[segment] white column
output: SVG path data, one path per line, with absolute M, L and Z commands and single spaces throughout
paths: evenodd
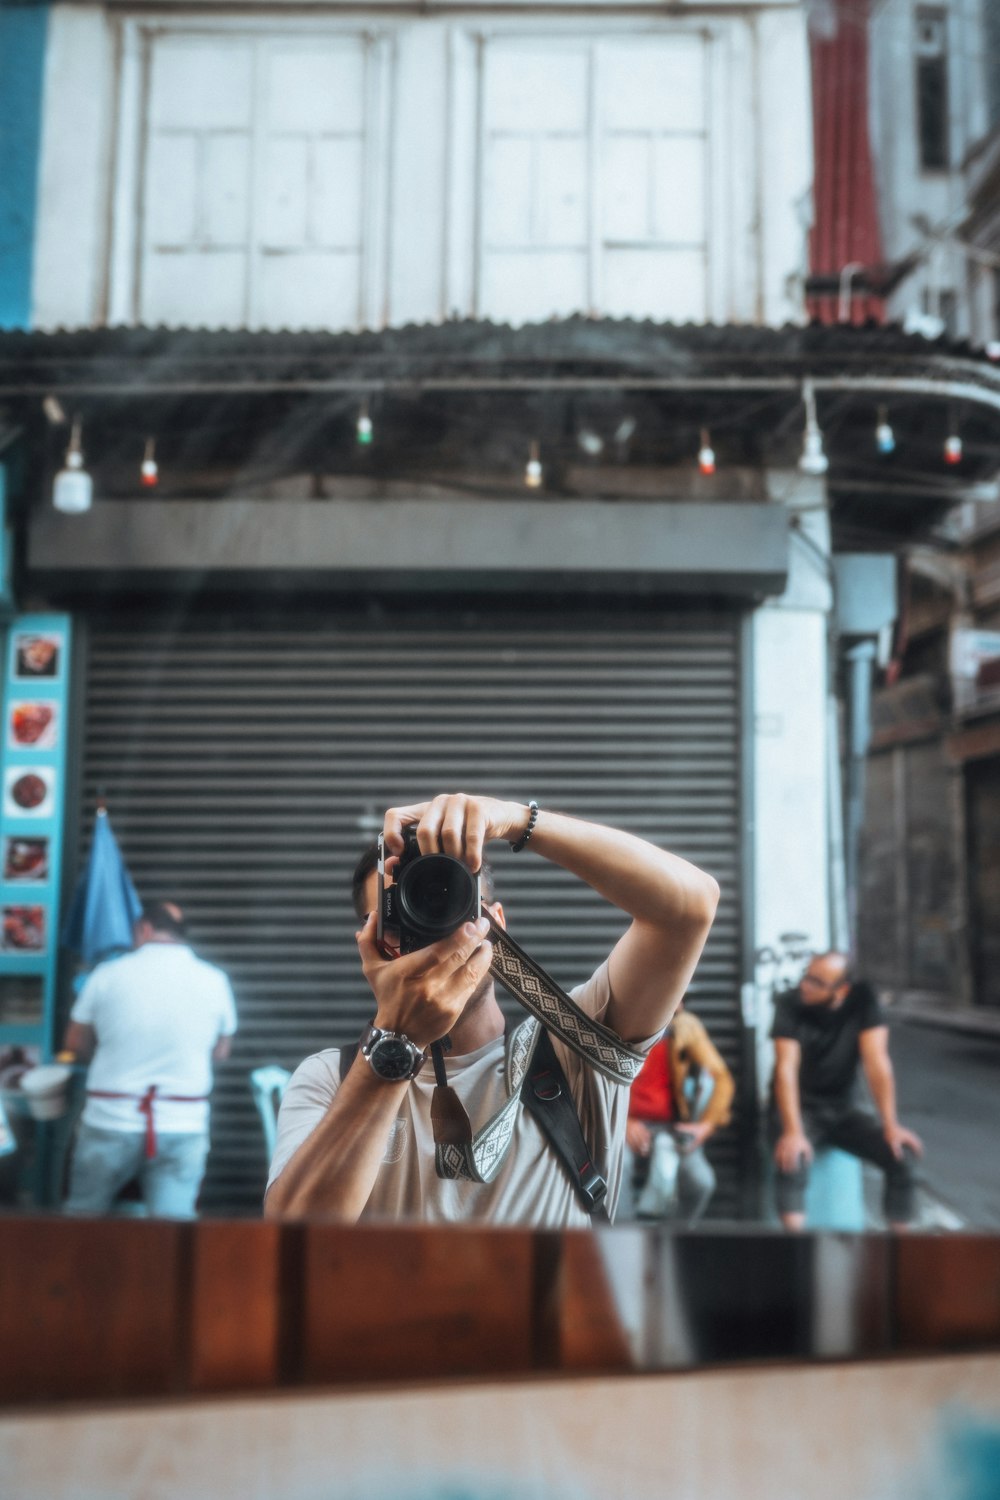
M 789 472 L 770 475 L 771 498 L 788 506 L 791 522 L 789 584 L 784 594 L 760 607 L 753 616 L 753 701 L 754 947 L 776 947 L 781 933 L 794 931 L 806 934 L 811 944 L 821 950 L 831 943 L 831 850 L 829 804 L 830 765 L 828 623 L 833 600 L 829 569 L 830 539 L 824 482 Z M 762 1090 L 768 1081 L 771 1063 L 767 1034 L 771 1017 L 758 1011 L 758 1080 Z

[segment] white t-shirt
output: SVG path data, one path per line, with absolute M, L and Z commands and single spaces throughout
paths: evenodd
M 435 1083 L 433 1069 L 427 1063 L 405 1092 L 371 1195 L 361 1216 L 362 1221 L 483 1222 L 541 1228 L 585 1227 L 592 1222 L 578 1201 L 566 1172 L 530 1114 L 521 1107 L 510 1147 L 495 1179 L 487 1185 L 464 1179 L 441 1179 L 436 1176 L 431 1104 Z M 612 1218 L 619 1194 L 629 1090 L 599 1074 L 553 1037 L 594 1163 L 608 1184 L 607 1211 Z M 329 1049 L 305 1059 L 286 1088 L 279 1114 L 277 1139 L 268 1182 L 269 1187 L 327 1112 L 340 1084 L 340 1049 Z M 504 1038 L 500 1036 L 470 1054 L 445 1058 L 448 1080 L 468 1110 L 474 1134 L 506 1103 Z M 611 999 L 606 961 L 586 984 L 571 992 L 578 1005 L 593 1017 L 600 1018 Z M 636 1048 L 647 1051 L 655 1037 Z
M 236 1013 L 230 982 L 222 970 L 198 958 L 186 944 L 150 942 L 131 953 L 98 966 L 86 982 L 71 1011 L 71 1020 L 94 1027 L 98 1045 L 88 1073 L 87 1089 L 142 1095 L 155 1083 L 158 1095 L 197 1099 L 210 1093 L 213 1081 L 211 1055 L 218 1038 L 236 1033 Z M 146 1116 L 138 1109 L 138 1099 L 87 1099 L 82 1122 L 101 1129 L 140 1132 L 146 1129 Z M 200 1133 L 208 1130 L 209 1108 L 207 1097 L 198 1102 L 178 1102 L 158 1097 L 153 1108 L 156 1133 Z

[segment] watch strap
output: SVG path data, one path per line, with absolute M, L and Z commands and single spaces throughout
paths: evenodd
M 410 1073 L 401 1075 L 397 1081 L 408 1081 L 416 1077 L 425 1063 L 427 1054 L 422 1050 L 404 1033 L 387 1028 L 380 1028 L 370 1023 L 361 1038 L 360 1051 L 377 1077 L 384 1078 L 372 1064 L 372 1052 L 377 1043 L 384 1038 L 389 1038 L 403 1043 L 412 1049 L 413 1062 Z

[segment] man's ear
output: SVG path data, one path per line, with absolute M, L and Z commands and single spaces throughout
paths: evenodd
M 506 930 L 506 922 L 504 910 L 501 901 L 484 903 L 487 909 L 499 927 Z

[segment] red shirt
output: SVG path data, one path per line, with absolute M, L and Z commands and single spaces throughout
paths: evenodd
M 667 1122 L 673 1120 L 673 1102 L 668 1041 L 665 1036 L 653 1046 L 641 1071 L 631 1086 L 628 1116 L 646 1121 Z

